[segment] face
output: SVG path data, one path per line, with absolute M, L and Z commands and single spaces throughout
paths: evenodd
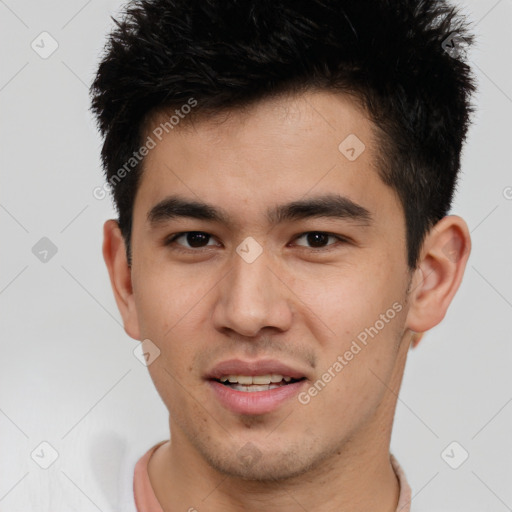
M 383 383 L 390 383 L 401 370 L 404 361 L 399 356 L 406 341 L 407 291 L 411 276 L 407 268 L 404 212 L 393 190 L 380 181 L 375 165 L 377 150 L 370 121 L 348 97 L 326 92 L 311 92 L 304 95 L 265 101 L 241 113 L 175 127 L 149 152 L 134 205 L 131 276 L 133 300 L 127 331 L 135 338 L 151 341 L 161 353 L 149 366 L 151 377 L 170 413 L 171 439 L 223 473 L 256 480 L 290 478 L 319 466 L 350 443 L 367 442 L 390 416 L 392 395 Z

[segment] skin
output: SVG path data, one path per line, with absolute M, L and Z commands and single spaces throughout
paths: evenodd
M 395 512 L 400 488 L 390 463 L 389 448 L 393 418 L 408 349 L 427 331 L 440 322 L 460 284 L 470 251 L 470 235 L 464 219 L 451 215 L 444 218 L 427 234 L 416 270 L 407 268 L 404 212 L 393 190 L 380 181 L 374 164 L 378 150 L 372 134 L 373 124 L 348 96 L 322 91 L 312 91 L 294 96 L 281 96 L 220 117 L 181 125 L 164 137 L 148 155 L 134 205 L 132 240 L 132 267 L 128 266 L 124 242 L 116 221 L 108 220 L 104 227 L 104 256 L 126 332 L 136 340 L 150 339 L 162 352 L 147 369 L 168 411 L 171 440 L 158 448 L 149 462 L 148 473 L 157 498 L 165 511 L 196 509 L 200 512 L 278 510 L 282 512 L 310 510 L 321 512 L 372 510 L 378 512 Z M 254 416 L 231 413 L 218 402 L 203 376 L 218 362 L 235 357 L 247 360 L 276 358 L 304 371 L 308 378 L 307 389 L 350 347 L 357 335 L 373 324 L 396 302 L 402 308 L 306 406 L 293 397 L 271 413 Z M 328 193 L 342 194 L 371 212 L 373 220 L 369 227 L 352 220 L 317 217 L 270 226 L 264 213 L 272 206 Z M 230 226 L 202 220 L 178 218 L 151 225 L 147 212 L 172 193 L 223 208 L 230 217 Z M 355 161 L 349 161 L 338 149 L 338 144 L 353 132 L 367 147 Z M 170 234 L 197 230 L 213 235 L 197 248 L 191 247 L 184 236 L 170 246 L 163 243 Z M 264 252 L 249 264 L 234 250 L 248 236 L 258 241 Z M 346 243 L 330 237 L 315 247 L 304 233 L 321 232 L 347 237 Z M 259 455 L 255 463 L 242 465 L 239 452 L 245 445 Z

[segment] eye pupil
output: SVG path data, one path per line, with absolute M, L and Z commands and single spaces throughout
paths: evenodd
M 328 240 L 329 235 L 322 233 L 316 232 L 312 232 L 307 235 L 308 241 L 308 243 L 314 247 L 323 246 L 325 241 L 326 243 Z
M 208 243 L 209 236 L 208 234 L 200 232 L 189 232 L 187 235 L 187 243 L 192 247 L 201 247 L 204 242 Z

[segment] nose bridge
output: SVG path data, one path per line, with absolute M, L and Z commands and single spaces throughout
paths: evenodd
M 291 317 L 284 288 L 275 277 L 271 267 L 271 258 L 262 248 L 258 249 L 251 240 L 245 239 L 233 254 L 231 264 L 232 271 L 222 282 L 221 288 L 214 312 L 214 321 L 217 328 L 229 328 L 245 336 L 255 336 L 262 327 L 275 327 L 279 329 L 286 329 Z
M 249 293 L 254 287 L 254 291 L 258 291 L 257 297 L 263 298 L 264 292 L 270 288 L 269 278 L 271 274 L 269 267 L 271 263 L 268 251 L 264 251 L 262 247 L 259 252 L 251 246 L 251 242 L 243 242 L 237 249 L 237 256 L 234 256 L 233 262 L 235 273 L 236 285 L 242 289 L 247 288 Z

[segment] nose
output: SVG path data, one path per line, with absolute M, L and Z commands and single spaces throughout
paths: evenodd
M 240 257 L 238 253 L 233 253 L 232 271 L 219 283 L 218 296 L 214 309 L 213 316 L 214 326 L 219 330 L 231 330 L 242 336 L 251 337 L 257 336 L 260 331 L 265 328 L 272 328 L 284 331 L 290 328 L 293 314 L 291 307 L 293 293 L 286 285 L 286 276 L 273 266 L 268 254 L 264 251 L 255 261 L 249 262 Z

